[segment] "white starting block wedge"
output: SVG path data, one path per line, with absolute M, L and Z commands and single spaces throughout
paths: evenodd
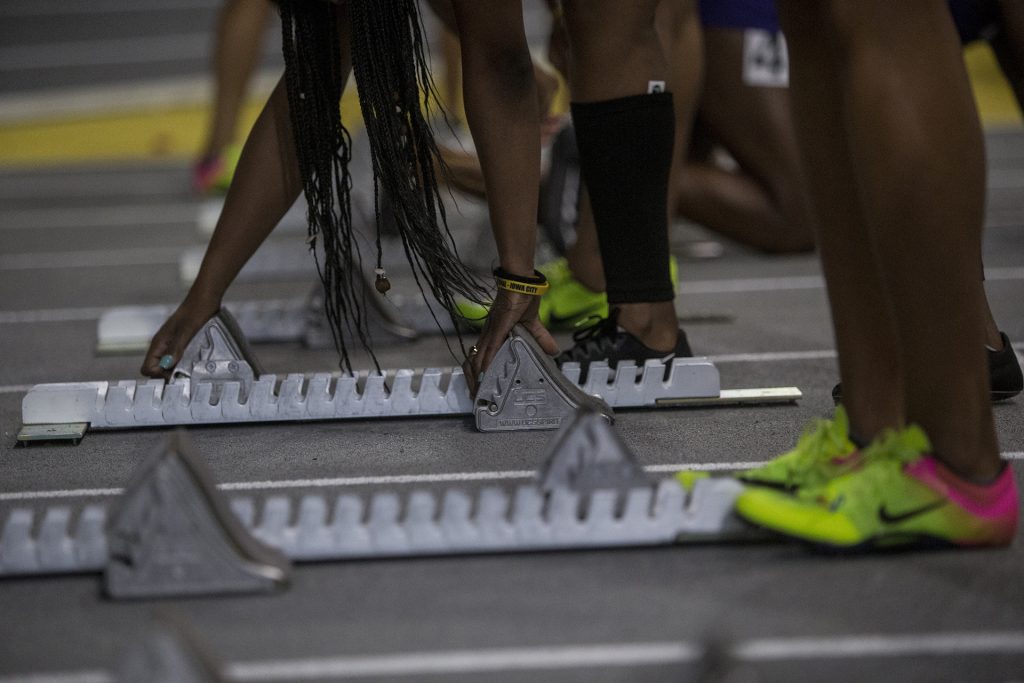
M 290 574 L 290 562 L 490 553 L 509 553 L 638 546 L 763 538 L 732 515 L 733 505 L 743 486 L 731 478 L 703 478 L 686 487 L 674 478 L 651 481 L 602 414 L 584 409 L 551 444 L 536 481 L 511 489 L 491 487 L 472 493 L 460 490 L 395 492 L 382 490 L 366 497 L 343 493 L 332 500 L 322 495 L 272 496 L 260 502 L 244 496 L 228 500 L 216 487 L 201 460 L 180 432 L 142 464 L 124 495 L 111 506 L 91 504 L 74 515 L 68 506 L 53 506 L 39 513 L 23 508 L 10 511 L 0 528 L 0 576 L 104 572 L 106 593 L 114 599 L 270 591 L 286 587 Z
M 293 374 L 282 378 L 261 372 L 255 357 L 230 314 L 222 310 L 201 329 L 175 368 L 173 380 L 128 380 L 35 385 L 23 398 L 20 441 L 81 439 L 85 430 L 253 422 L 332 420 L 352 418 L 457 415 L 475 414 L 477 427 L 484 431 L 558 428 L 572 409 L 600 400 L 610 419 L 612 408 L 651 408 L 669 405 L 706 405 L 744 403 L 793 403 L 802 393 L 793 387 L 722 392 L 717 368 L 706 358 L 674 358 L 668 366 L 657 360 L 647 360 L 643 366 L 621 361 L 614 370 L 605 363 L 591 363 L 583 381 L 578 364 L 565 364 L 560 371 L 527 332 L 517 327 L 486 373 L 474 403 L 460 368 L 414 370 L 406 369 L 355 374 L 319 373 L 311 375 Z

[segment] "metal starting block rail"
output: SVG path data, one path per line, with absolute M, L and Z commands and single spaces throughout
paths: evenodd
M 663 545 L 692 540 L 739 540 L 755 533 L 732 514 L 733 503 L 743 486 L 731 478 L 699 478 L 685 486 L 677 479 L 651 480 L 602 414 L 584 408 L 551 443 L 535 482 L 511 490 L 490 487 L 473 494 L 460 490 L 396 492 L 384 491 L 364 497 L 344 493 L 331 500 L 322 495 L 274 496 L 260 502 L 248 497 L 227 498 L 215 486 L 204 464 L 180 431 L 140 466 L 126 492 L 111 506 L 92 504 L 74 514 L 69 506 L 53 506 L 38 515 L 26 508 L 11 510 L 0 530 L 0 576 L 104 571 L 107 594 L 120 598 L 270 591 L 288 584 L 291 562 L 313 561 Z
M 605 363 L 591 363 L 584 378 L 579 364 L 565 364 L 560 370 L 526 331 L 517 326 L 484 375 L 476 398 L 471 398 L 461 368 L 388 371 L 384 373 L 288 375 L 282 379 L 263 372 L 231 315 L 223 310 L 206 323 L 186 349 L 167 384 L 163 380 L 37 384 L 23 397 L 21 441 L 61 438 L 62 425 L 67 427 L 66 439 L 81 439 L 83 424 L 92 429 L 116 429 L 161 426 L 255 422 L 328 420 L 356 418 L 474 414 L 480 431 L 499 431 L 559 428 L 581 405 L 589 405 L 612 418 L 611 408 L 639 408 L 673 404 L 696 405 L 745 402 L 750 403 L 793 402 L 802 396 L 797 388 L 722 392 L 717 368 L 705 358 L 674 358 L 668 366 L 657 360 L 647 360 L 643 366 L 621 361 L 614 370 Z

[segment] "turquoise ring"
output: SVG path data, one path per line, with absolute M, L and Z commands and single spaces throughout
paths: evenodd
M 173 368 L 174 364 L 174 357 L 168 354 L 161 357 L 159 364 L 159 368 L 166 370 Z

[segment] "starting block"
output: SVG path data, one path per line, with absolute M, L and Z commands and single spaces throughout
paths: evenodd
M 67 506 L 49 506 L 38 523 L 32 509 L 12 509 L 0 529 L 0 576 L 104 572 L 106 592 L 113 599 L 275 591 L 287 587 L 292 562 L 491 553 L 510 553 L 617 547 L 669 545 L 687 541 L 729 541 L 763 537 L 734 516 L 731 509 L 743 486 L 732 478 L 700 478 L 685 486 L 677 479 L 650 480 L 604 415 L 584 407 L 550 445 L 536 480 L 513 489 L 486 487 L 473 494 L 460 490 L 395 492 L 383 491 L 365 497 L 343 493 L 330 502 L 324 495 L 272 496 L 260 502 L 245 496 L 228 499 L 215 486 L 202 461 L 182 432 L 173 436 L 141 465 L 125 493 L 110 506 L 91 504 L 74 516 Z
M 413 370 L 403 369 L 383 372 L 294 374 L 281 378 L 263 372 L 232 316 L 223 310 L 204 325 L 174 369 L 172 380 L 128 380 L 34 385 L 23 398 L 21 441 L 38 440 L 41 433 L 60 439 L 58 426 L 88 424 L 90 429 L 117 429 L 160 426 L 254 422 L 330 420 L 357 418 L 475 414 L 477 429 L 488 431 L 559 428 L 572 410 L 588 404 L 611 417 L 611 408 L 641 408 L 675 404 L 698 405 L 793 402 L 802 396 L 797 388 L 785 388 L 722 392 L 717 368 L 706 358 L 675 358 L 668 364 L 649 359 L 641 366 L 625 361 L 610 369 L 607 363 L 591 363 L 584 378 L 580 364 L 565 364 L 560 370 L 526 331 L 517 326 L 485 374 L 476 398 L 470 396 L 461 368 Z
M 588 404 L 611 417 L 611 408 L 639 408 L 678 404 L 697 405 L 794 402 L 802 396 L 796 387 L 722 392 L 717 368 L 706 358 L 675 358 L 668 364 L 649 359 L 641 366 L 624 360 L 613 369 L 606 363 L 591 363 L 584 377 L 579 364 L 567 363 L 560 370 L 526 331 L 517 326 L 485 374 L 476 398 L 470 396 L 461 368 L 398 369 L 384 372 L 292 374 L 279 380 L 276 375 L 264 373 L 232 316 L 223 309 L 202 327 L 173 371 L 173 380 L 132 380 L 46 384 L 34 385 L 23 398 L 21 442 L 39 439 L 41 433 L 60 440 L 58 425 L 88 425 L 90 429 L 116 429 L 161 426 L 255 422 L 333 420 L 356 418 L 475 414 L 477 428 L 486 431 L 559 428 L 572 410 Z
M 298 343 L 309 349 L 333 349 L 333 341 L 322 303 L 322 285 L 316 284 L 307 298 L 238 302 L 224 305 L 236 320 L 243 335 L 253 343 Z M 440 311 L 436 322 L 425 305 L 417 298 L 393 293 L 384 298 L 374 291 L 366 298 L 370 337 L 375 345 L 415 340 L 422 335 L 455 332 L 449 316 Z M 171 305 L 115 307 L 103 313 L 98 323 L 96 354 L 103 355 L 142 353 L 147 349 L 151 339 L 174 310 Z

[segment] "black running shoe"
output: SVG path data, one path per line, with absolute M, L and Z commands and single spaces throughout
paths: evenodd
M 592 326 L 579 330 L 573 334 L 574 346 L 556 357 L 556 363 L 578 362 L 585 366 L 593 361 L 607 361 L 612 368 L 621 360 L 633 360 L 640 366 L 647 359 L 659 359 L 666 363 L 677 357 L 688 357 L 693 355 L 684 331 L 679 329 L 675 348 L 670 352 L 657 351 L 646 346 L 634 336 L 617 325 L 617 311 L 613 310 L 608 318 L 600 319 Z
M 991 390 L 992 401 L 1000 401 L 1009 399 L 1018 395 L 1024 390 L 1024 376 L 1019 361 L 1010 341 L 1005 333 L 999 332 L 1004 347 L 1000 350 L 987 349 L 987 355 L 990 374 Z
M 990 376 L 991 400 L 997 402 L 1010 399 L 1024 391 L 1024 376 L 1015 352 L 1006 334 L 1000 331 L 1003 347 L 1000 351 L 987 348 L 987 356 Z M 837 383 L 831 392 L 835 403 L 839 404 L 842 398 L 842 385 Z

